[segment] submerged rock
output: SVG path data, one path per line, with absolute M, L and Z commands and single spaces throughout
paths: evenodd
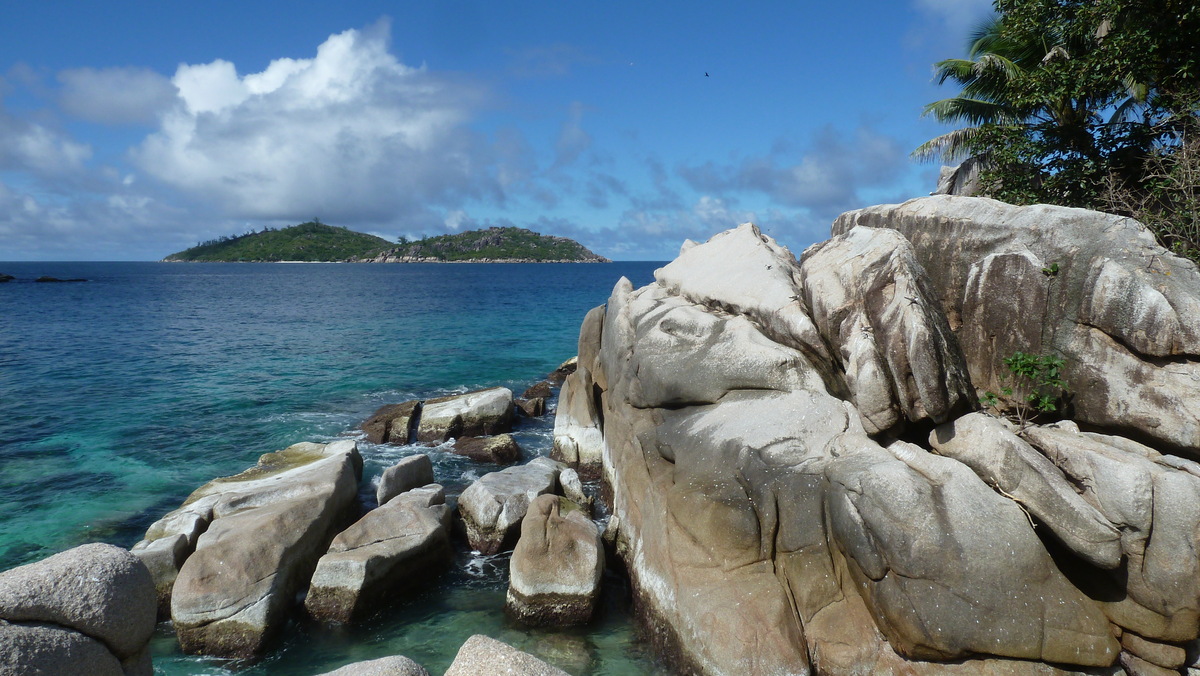
M 333 539 L 328 551 L 318 562 L 304 606 L 313 617 L 324 621 L 347 622 L 359 619 L 397 596 L 397 592 L 412 588 L 442 570 L 450 561 L 449 524 L 450 514 L 441 485 L 431 484 L 398 495 L 367 514 Z
M 510 580 L 506 604 L 507 611 L 521 623 L 532 626 L 564 626 L 588 623 L 597 606 L 604 567 L 604 553 L 597 527 L 579 505 L 566 498 L 547 494 L 535 498 L 522 521 L 521 533 L 510 563 Z
M 15 278 L 14 276 L 5 274 L 0 274 L 0 283 L 7 282 L 14 280 Z
M 473 635 L 461 646 L 454 660 L 444 676 L 493 676 L 497 674 L 505 674 L 513 676 L 568 676 L 565 672 L 506 644 L 482 635 Z
M 473 549 L 485 554 L 493 554 L 513 546 L 520 531 L 520 524 L 530 505 L 537 496 L 554 492 L 557 486 L 557 477 L 562 468 L 560 464 L 546 458 L 538 457 L 528 464 L 486 474 L 471 484 L 459 497 L 458 507 L 466 528 L 468 543 Z
M 297 592 L 306 586 L 317 561 L 354 507 L 362 463 L 354 440 L 323 444 L 304 443 L 262 456 L 256 466 L 236 476 L 212 481 L 193 492 L 184 505 L 151 526 L 133 551 L 157 562 L 152 571 L 159 575 L 171 573 L 157 542 L 177 543 L 195 536 L 195 551 L 184 559 L 171 588 L 171 617 L 184 652 L 230 657 L 252 657 L 261 654 L 287 618 Z
M 0 573 L 0 674 L 30 674 L 104 673 L 144 676 L 152 674 L 148 645 L 155 625 L 155 592 L 152 578 L 143 564 L 126 550 L 106 544 L 83 545 L 42 560 Z

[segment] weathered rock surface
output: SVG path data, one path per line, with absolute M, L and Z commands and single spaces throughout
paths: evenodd
M 514 550 L 510 565 L 510 583 L 507 595 L 506 610 L 522 624 L 534 626 L 564 626 L 587 623 L 591 618 L 597 605 L 604 566 L 604 553 L 598 528 L 582 508 L 567 498 L 547 494 L 536 497 L 522 521 L 520 538 Z
M 953 167 L 947 166 L 941 167 L 938 183 L 933 195 L 948 195 L 973 196 L 979 193 L 981 162 L 978 158 L 972 157 Z
M 414 432 L 420 408 L 421 402 L 415 400 L 383 406 L 362 424 L 361 428 L 366 434 L 367 441 L 377 444 L 389 443 L 402 445 L 408 443 Z
M 855 228 L 804 251 L 800 272 L 805 303 L 824 341 L 834 347 L 833 358 L 844 374 L 845 388 L 863 420 L 867 433 L 899 432 L 907 421 L 944 421 L 974 408 L 976 399 L 963 357 L 927 275 L 908 242 L 895 230 Z
M 514 416 L 512 391 L 503 387 L 497 387 L 457 395 L 427 400 L 423 404 L 416 434 L 418 441 L 441 441 L 464 436 L 485 436 L 511 431 Z
M 562 495 L 575 503 L 582 508 L 587 514 L 591 514 L 593 506 L 593 500 L 585 492 L 579 476 L 575 469 L 568 468 L 561 471 L 559 475 L 559 483 L 562 490 Z
M 511 646 L 482 635 L 474 635 L 466 641 L 460 649 L 445 676 L 493 676 L 497 674 L 503 674 L 515 676 L 568 676 L 565 672 Z
M 469 457 L 475 461 L 499 464 L 507 464 L 515 462 L 520 459 L 522 451 L 515 439 L 509 434 L 501 434 L 489 437 L 464 437 L 455 440 L 452 449 L 455 453 Z
M 401 656 L 391 656 L 382 658 L 350 664 L 330 672 L 323 673 L 319 676 L 429 676 L 428 671 L 409 658 Z
M 801 262 L 749 225 L 691 245 L 642 290 L 621 279 L 605 305 L 588 313 L 581 328 L 578 371 L 563 386 L 556 423 L 556 454 L 565 460 L 585 429 L 611 491 L 611 537 L 631 576 L 639 608 L 655 641 L 683 672 L 706 674 L 1008 674 L 1114 673 L 1122 667 L 1178 669 L 1199 632 L 1200 464 L 1182 457 L 1200 398 L 1192 374 L 1200 280 L 1193 267 L 1173 258 L 1160 263 L 1181 269 L 1159 282 L 1132 264 L 1138 251 L 1159 256 L 1138 225 L 1094 214 L 1043 208 L 1018 209 L 984 200 L 938 197 L 844 215 L 832 240 L 808 249 Z M 1157 431 L 1137 431 L 1154 449 L 1119 435 L 1084 432 L 1071 422 L 1021 428 L 976 412 L 976 389 L 998 387 L 999 360 L 1015 351 L 1052 353 L 1051 347 L 1078 361 L 1076 372 L 1098 377 L 1121 350 L 1143 370 L 1115 370 L 1097 387 L 1129 397 L 1158 387 L 1156 396 L 1123 404 L 1128 421 L 1085 401 L 1081 421 L 1108 431 L 1137 429 L 1157 414 L 1164 422 Z M 1047 330 L 1040 314 L 1009 300 L 1008 287 L 1046 306 Z M 1081 334 L 1107 344 L 1080 349 Z M 1171 300 L 1150 304 L 1150 289 Z M 586 395 L 569 404 L 573 387 Z
M 537 496 L 555 492 L 558 482 L 557 477 L 563 466 L 542 456 L 527 464 L 487 474 L 471 484 L 459 497 L 458 507 L 466 528 L 468 542 L 473 549 L 485 554 L 493 554 L 514 545 L 520 532 L 520 524 L 530 505 Z
M 524 397 L 515 399 L 514 402 L 518 409 L 527 417 L 542 417 L 546 412 L 546 398 L 539 396 L 530 398 Z
M 386 470 L 381 476 L 376 493 L 377 504 L 382 506 L 396 496 L 412 489 L 434 483 L 434 477 L 432 461 L 427 454 L 417 454 L 405 458 Z
M 451 554 L 449 535 L 450 512 L 441 485 L 431 484 L 398 495 L 367 514 L 333 539 L 328 551 L 318 562 L 305 603 L 309 614 L 321 620 L 345 623 L 359 619 L 380 606 L 384 600 L 395 598 L 397 592 L 410 588 L 441 571 L 449 561 Z
M 894 229 L 906 237 L 926 269 L 963 350 L 975 387 L 999 392 L 1004 359 L 1014 351 L 1061 356 L 1065 360 L 1064 377 L 1073 393 L 1073 419 L 1114 432 L 1145 437 L 1193 458 L 1200 458 L 1200 399 L 1194 395 L 1200 376 L 1200 273 L 1195 264 L 1160 247 L 1146 228 L 1131 219 L 1084 210 L 1042 205 L 1016 207 L 988 199 L 940 195 L 893 205 L 876 206 L 842 214 L 832 226 L 836 236 L 856 226 Z
M 592 379 L 592 369 L 595 365 L 596 354 L 580 352 L 582 358 L 576 357 L 576 368 L 565 377 L 560 390 L 554 425 L 552 458 L 576 467 L 585 474 L 598 474 L 601 466 L 603 439 L 598 409 L 599 403 L 594 396 L 598 390 Z M 579 343 L 580 347 L 592 349 L 599 347 L 604 313 L 604 307 L 596 307 L 587 314 L 581 327 Z
M 106 544 L 88 544 L 60 553 L 41 561 L 0 573 L 0 674 L 27 674 L 106 673 L 148 676 L 151 672 L 148 644 L 154 629 L 156 600 L 153 580 L 144 565 L 126 550 Z
M 171 617 L 184 651 L 230 657 L 249 657 L 261 654 L 287 617 L 295 596 L 308 582 L 316 562 L 353 509 L 363 464 L 353 440 L 323 444 L 304 443 L 262 456 L 256 466 L 236 476 L 214 480 L 194 491 L 181 507 L 149 527 L 145 540 L 134 546 L 134 553 L 157 550 L 154 542 L 165 539 L 176 542 L 197 533 L 194 552 L 183 561 L 171 590 Z

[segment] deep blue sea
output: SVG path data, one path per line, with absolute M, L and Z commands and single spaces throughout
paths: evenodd
M 328 441 L 355 432 L 358 423 L 384 404 L 498 385 L 519 393 L 575 354 L 579 325 L 587 310 L 604 302 L 621 275 L 639 286 L 651 282 L 656 262 L 605 264 L 296 264 L 0 263 L 0 272 L 19 278 L 0 287 L 0 571 L 96 540 L 129 547 L 159 518 L 205 481 L 251 467 L 260 455 L 302 441 Z M 168 624 L 161 625 L 153 646 L 156 674 L 317 674 L 357 660 L 404 653 L 440 675 L 469 635 L 484 632 L 544 658 L 575 675 L 661 673 L 635 635 L 620 578 L 607 580 L 605 612 L 590 628 L 571 631 L 529 631 L 509 623 L 503 614 L 507 556 L 481 557 L 463 550 L 440 584 L 357 627 L 332 629 L 298 621 L 279 650 L 255 666 L 180 655 Z M 493 468 L 434 449 L 435 473 L 452 495 Z M 359 444 L 365 461 L 364 496 L 383 469 L 403 456 L 427 449 Z M 528 457 L 549 452 L 552 418 L 522 424 L 516 435 Z M 89 280 L 82 283 L 32 283 L 41 275 Z

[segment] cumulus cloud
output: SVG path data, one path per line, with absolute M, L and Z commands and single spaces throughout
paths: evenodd
M 34 122 L 18 118 L 9 114 L 4 108 L 0 106 L 0 170 L 32 173 L 37 176 L 57 176 L 79 171 L 92 154 L 90 146 L 76 142 L 55 130 Z
M 62 86 L 59 96 L 59 104 L 67 113 L 84 120 L 106 124 L 146 124 L 155 122 L 159 114 L 169 109 L 177 96 L 177 87 L 167 78 L 151 69 L 131 68 L 85 68 L 62 71 L 56 76 Z
M 328 37 L 312 59 L 276 59 L 263 72 L 240 75 L 229 61 L 180 66 L 171 81 L 178 91 L 176 106 L 162 118 L 161 127 L 134 150 L 131 156 L 145 174 L 209 202 L 231 218 L 287 220 L 317 216 L 345 223 L 394 221 L 416 216 L 429 222 L 431 205 L 453 206 L 464 197 L 502 198 L 499 185 L 489 171 L 489 148 L 465 126 L 481 96 L 480 88 L 403 64 L 389 52 L 390 24 L 384 20 L 364 30 L 350 30 Z
M 898 141 L 861 126 L 851 134 L 843 134 L 830 125 L 815 133 L 806 151 L 797 153 L 782 143 L 764 155 L 747 157 L 730 164 L 707 163 L 679 167 L 678 174 L 697 191 L 712 193 L 738 191 L 762 193 L 781 205 L 803 208 L 818 216 L 827 217 L 860 206 L 860 192 L 866 188 L 884 185 L 898 177 L 907 165 L 907 152 Z

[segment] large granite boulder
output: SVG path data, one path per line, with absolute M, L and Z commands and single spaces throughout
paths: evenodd
M 967 372 L 966 363 L 926 273 L 908 242 L 898 232 L 881 229 L 854 228 L 839 236 L 813 246 L 804 252 L 800 273 L 805 303 L 824 341 L 835 348 L 831 356 L 844 376 L 846 393 L 857 408 L 869 433 L 900 432 L 907 421 L 944 422 L 975 407 L 976 398 Z
M 592 371 L 596 364 L 596 353 L 582 351 L 576 361 L 576 368 L 564 378 L 560 391 L 555 417 L 552 454 L 553 458 L 575 467 L 585 475 L 598 475 L 601 465 L 603 440 L 598 410 L 599 404 L 595 397 L 599 390 L 592 381 Z M 582 348 L 598 347 L 604 312 L 604 307 L 596 307 L 587 314 L 581 326 L 579 344 Z
M 411 589 L 441 571 L 449 562 L 451 555 L 449 536 L 450 514 L 442 487 L 435 483 L 400 494 L 368 513 L 333 539 L 328 551 L 318 562 L 305 603 L 308 613 L 319 620 L 344 623 L 359 619 L 397 596 L 397 592 Z
M 474 482 L 459 496 L 458 505 L 466 530 L 468 542 L 473 549 L 485 554 L 493 554 L 516 544 L 521 523 L 530 505 L 537 496 L 555 492 L 558 484 L 558 475 L 562 468 L 561 464 L 540 456 L 527 464 L 487 474 Z
M 324 444 L 302 443 L 261 457 L 257 465 L 236 476 L 214 480 L 194 491 L 182 506 L 151 526 L 132 552 L 154 562 L 151 573 L 177 576 L 170 588 L 171 617 L 182 647 L 187 652 L 232 657 L 251 657 L 261 654 L 288 617 L 297 593 L 307 585 L 314 567 L 336 533 L 357 508 L 356 497 L 363 464 L 353 439 Z M 183 548 L 176 543 L 194 538 L 195 549 L 174 572 L 161 551 L 176 552 Z
M 386 405 L 377 410 L 372 416 L 362 423 L 361 428 L 366 435 L 366 440 L 372 443 L 379 444 L 389 443 L 403 445 L 408 443 L 415 431 L 421 402 L 413 400 L 396 404 Z
M 382 506 L 396 496 L 412 489 L 434 483 L 434 475 L 432 461 L 428 455 L 422 453 L 407 457 L 385 470 L 381 477 L 376 492 L 377 505 Z
M 330 672 L 323 673 L 319 676 L 429 676 L 428 671 L 412 660 L 403 656 L 390 656 L 382 658 L 350 664 Z
M 564 497 L 546 494 L 534 499 L 522 521 L 521 533 L 510 562 L 510 580 L 506 605 L 507 611 L 521 623 L 532 626 L 564 626 L 588 623 L 596 609 L 605 562 L 600 533 L 596 525 L 579 505 Z
M 145 566 L 126 550 L 106 544 L 88 544 L 60 553 L 41 561 L 0 573 L 0 674 L 39 674 L 104 673 L 149 676 L 152 672 L 148 645 L 154 629 L 156 604 L 154 582 Z
M 834 222 L 833 233 L 840 236 L 855 227 L 895 229 L 908 240 L 926 270 L 965 355 L 974 386 L 999 393 L 1006 370 L 1002 360 L 1017 351 L 1060 356 L 1065 360 L 1063 375 L 1070 391 L 1074 419 L 1112 432 L 1147 438 L 1179 453 L 1200 459 L 1200 399 L 1195 396 L 1195 383 L 1200 381 L 1200 272 L 1195 264 L 1160 247 L 1146 228 L 1132 219 L 1080 209 L 1041 205 L 1017 207 L 989 199 L 941 195 L 874 207 L 845 213 Z
M 560 401 L 558 418 L 594 430 L 611 503 L 610 535 L 631 576 L 639 612 L 654 641 L 683 672 L 703 674 L 1006 674 L 1114 673 L 1122 667 L 1180 669 L 1200 631 L 1197 598 L 1200 465 L 1183 457 L 1183 434 L 1139 433 L 1154 449 L 1122 436 L 1081 431 L 1071 423 L 1019 426 L 975 412 L 975 388 L 998 373 L 988 360 L 1024 340 L 1023 351 L 1068 344 L 1053 335 L 1094 329 L 1055 318 L 1045 335 L 1026 328 L 1039 314 L 1013 305 L 993 287 L 966 307 L 954 297 L 982 287 L 968 280 L 1004 273 L 1017 288 L 1043 292 L 1053 318 L 1071 303 L 1062 289 L 1078 281 L 1095 320 L 1101 292 L 1064 261 L 1034 247 L 988 250 L 954 278 L 966 240 L 1066 242 L 1052 233 L 1013 233 L 1012 223 L 961 223 L 946 214 L 889 230 L 885 216 L 869 210 L 799 262 L 750 225 L 686 247 L 641 290 L 621 279 L 605 305 L 589 313 L 581 330 L 579 372 L 586 371 L 591 411 L 572 412 Z M 1128 404 L 1126 410 L 1157 411 L 1180 432 L 1200 395 L 1183 389 L 1191 357 L 1140 361 L 1175 374 L 1114 372 L 1111 379 L 1144 386 L 1177 377 L 1174 394 Z M 1112 253 L 1095 237 L 1084 237 L 1074 262 L 1120 260 L 1140 236 L 1123 221 L 1073 214 L 1106 225 Z M 1111 318 L 1102 322 L 1114 348 L 1142 340 L 1149 344 L 1170 334 L 1130 334 Z M 1158 289 L 1186 309 L 1199 279 Z M 1173 343 L 1184 345 L 1197 314 L 1178 311 Z M 967 314 L 994 322 L 986 346 L 965 319 Z M 1100 313 L 1160 325 L 1118 303 Z M 1057 211 L 1045 223 L 1024 219 L 1026 230 L 1050 230 L 1066 223 Z M 927 201 L 950 205 L 963 200 L 1008 214 L 985 200 L 941 196 Z M 1076 351 L 1082 370 L 1110 355 Z
M 480 436 L 491 435 L 511 431 L 514 418 L 514 408 L 512 392 L 508 388 L 496 387 L 462 394 L 426 400 L 423 404 L 416 433 L 417 440 L 422 442 L 441 441 L 464 436 Z
M 504 674 L 512 676 L 567 676 L 567 673 L 511 646 L 482 635 L 473 635 L 461 646 L 454 660 L 444 676 L 493 676 L 497 674 Z

